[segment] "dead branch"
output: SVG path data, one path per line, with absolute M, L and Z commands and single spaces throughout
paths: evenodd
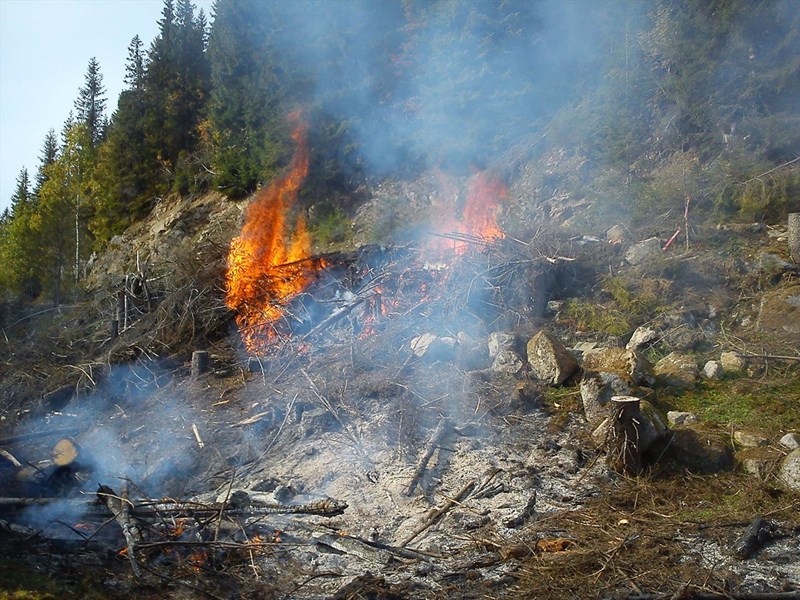
M 137 521 L 130 513 L 130 502 L 127 497 L 127 483 L 122 488 L 121 496 L 117 496 L 110 487 L 102 485 L 98 488 L 97 496 L 106 506 L 113 515 L 122 530 L 127 546 L 127 555 L 130 561 L 134 573 L 137 577 L 141 577 L 141 571 L 136 556 L 137 545 L 141 542 L 143 538 L 140 527 Z
M 420 457 L 412 479 L 408 487 L 405 492 L 405 496 L 412 496 L 417 486 L 424 477 L 428 463 L 437 449 L 442 446 L 447 435 L 453 431 L 453 425 L 448 419 L 442 418 L 439 422 L 436 429 L 430 439 L 425 453 Z
M 6 438 L 0 439 L 0 446 L 3 446 L 23 441 L 27 441 L 44 437 L 55 436 L 53 435 L 67 436 L 75 434 L 80 432 L 80 429 L 75 427 L 68 428 L 64 428 L 40 431 L 17 435 Z
M 398 545 L 401 549 L 406 546 L 418 536 L 436 523 L 450 510 L 461 502 L 473 491 L 477 484 L 477 480 L 471 480 L 459 490 L 457 494 L 452 498 L 448 498 L 442 506 L 431 511 L 428 515 L 418 527 Z

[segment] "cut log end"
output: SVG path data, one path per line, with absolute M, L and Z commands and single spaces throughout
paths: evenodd
M 79 447 L 70 438 L 62 438 L 53 446 L 52 453 L 53 463 L 57 466 L 67 466 L 73 464 L 77 459 L 80 453 Z

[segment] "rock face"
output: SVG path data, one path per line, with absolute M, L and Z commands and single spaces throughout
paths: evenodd
M 687 355 L 673 352 L 658 361 L 654 368 L 657 379 L 662 385 L 684 389 L 691 389 L 695 387 L 700 377 L 698 368 L 693 358 Z
M 545 331 L 540 331 L 528 342 L 527 347 L 528 360 L 534 377 L 551 385 L 560 385 L 578 369 L 578 363 L 576 359 L 555 336 Z
M 653 237 L 635 244 L 628 249 L 624 257 L 629 264 L 636 266 L 651 260 L 659 256 L 661 252 L 661 242 L 659 238 Z
M 687 467 L 691 471 L 703 474 L 719 472 L 733 468 L 733 450 L 729 440 L 726 436 L 706 431 L 693 424 L 682 428 L 671 430 L 671 438 L 665 452 L 671 458 Z
M 800 449 L 795 449 L 784 459 L 779 472 L 779 477 L 781 481 L 794 491 L 800 491 Z
M 615 373 L 625 378 L 629 378 L 634 385 L 652 386 L 655 381 L 655 377 L 652 366 L 638 351 L 619 348 L 602 348 L 585 354 L 583 367 L 587 371 L 591 371 L 607 373 Z

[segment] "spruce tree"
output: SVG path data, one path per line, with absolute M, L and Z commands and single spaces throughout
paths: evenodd
M 96 146 L 102 138 L 106 101 L 104 97 L 105 89 L 102 83 L 102 75 L 96 58 L 92 57 L 89 62 L 86 73 L 84 86 L 79 89 L 79 95 L 75 102 L 75 109 L 77 113 L 77 120 L 85 125 L 89 133 L 92 147 Z
M 47 172 L 47 167 L 53 163 L 56 159 L 58 150 L 58 140 L 55 133 L 55 130 L 51 128 L 48 132 L 45 137 L 40 155 L 40 161 L 36 176 L 35 186 L 33 191 L 34 195 L 38 196 L 39 192 L 46 181 L 48 177 Z

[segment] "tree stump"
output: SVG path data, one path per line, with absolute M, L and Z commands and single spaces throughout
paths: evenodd
M 788 235 L 789 253 L 791 258 L 795 263 L 800 264 L 800 213 L 790 213 L 788 216 L 788 226 L 787 224 Z
M 641 454 L 639 444 L 642 418 L 640 411 L 640 399 L 632 396 L 613 396 L 610 402 L 610 424 L 605 442 L 606 459 L 608 466 L 614 471 L 626 475 L 633 476 L 638 475 L 641 470 Z
M 209 355 L 207 351 L 196 351 L 192 353 L 191 371 L 191 375 L 196 377 L 204 373 L 208 370 L 209 360 Z

